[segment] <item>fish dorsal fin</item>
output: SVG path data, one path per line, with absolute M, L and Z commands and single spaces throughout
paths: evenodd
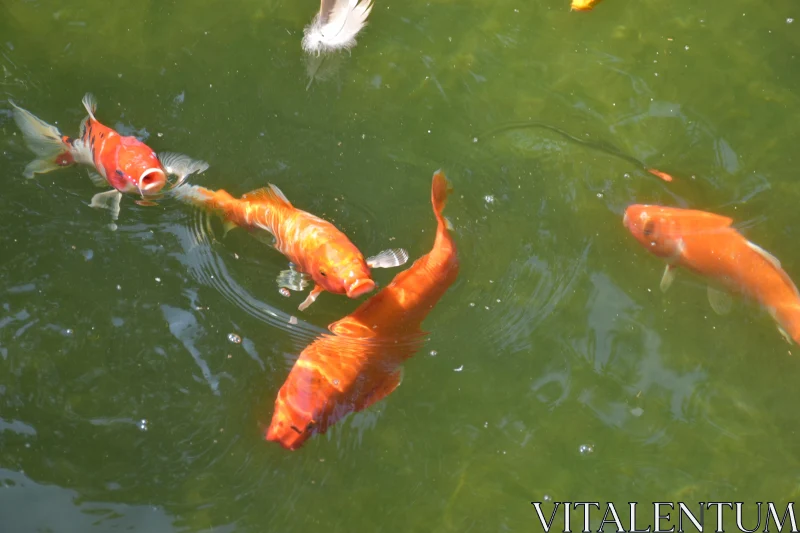
M 780 261 L 774 256 L 759 246 L 749 241 L 746 241 L 749 248 L 757 253 L 773 266 L 782 279 L 793 288 L 795 294 L 800 296 L 800 293 L 794 283 L 788 275 L 782 268 Z
M 96 99 L 92 93 L 86 93 L 83 98 L 82 102 L 91 119 L 96 120 L 94 114 L 97 108 Z
M 356 406 L 356 411 L 360 411 L 367 408 L 386 397 L 398 387 L 402 381 L 403 375 L 402 367 L 396 370 L 380 381 L 376 385 Z
M 277 186 L 270 184 L 268 186 L 254 190 L 243 195 L 241 199 L 253 202 L 260 202 L 283 205 L 286 207 L 292 207 L 291 203 Z
M 782 269 L 780 261 L 774 256 L 759 246 L 747 240 L 747 245 L 756 252 L 773 265 L 776 269 Z

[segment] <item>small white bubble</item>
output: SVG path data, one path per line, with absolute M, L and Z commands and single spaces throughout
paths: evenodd
M 121 285 L 117 284 L 119 285 L 116 285 L 116 288 L 119 292 L 121 289 Z
M 597 198 L 603 198 L 603 193 L 597 193 Z
M 148 429 L 148 422 L 146 419 L 142 419 L 137 423 L 137 427 L 142 431 L 147 431 Z
M 485 310 L 489 310 L 491 308 L 489 306 L 485 306 Z
M 787 18 L 786 20 L 787 24 L 790 24 L 794 22 L 794 19 L 792 18 Z
M 624 178 L 629 179 L 631 178 L 631 175 L 628 173 L 624 173 L 623 176 Z
M 687 44 L 685 47 L 684 45 L 684 49 L 688 51 L 690 48 Z
M 476 137 L 473 138 L 473 143 L 477 143 L 478 142 L 478 138 Z
M 594 452 L 594 448 L 593 445 L 589 444 L 579 445 L 579 453 L 583 455 L 588 455 Z
M 156 277 L 154 278 L 156 282 L 160 283 L 161 282 L 161 278 L 160 277 Z
M 435 357 L 437 355 L 437 351 L 435 350 L 431 350 L 430 352 L 430 356 L 434 356 Z
M 484 424 L 484 428 L 488 428 L 488 421 L 485 421 Z
M 25 443 L 25 448 L 28 448 L 28 450 L 31 446 L 31 444 L 29 443 Z
M 74 332 L 72 329 L 68 328 L 63 331 L 65 332 L 63 332 L 65 336 L 72 336 Z
M 464 366 L 462 365 L 460 366 L 459 367 L 454 369 L 455 372 L 461 372 L 463 370 Z
M 472 301 L 469 305 L 471 306 L 469 307 L 475 307 L 475 303 L 473 302 Z
M 234 333 L 229 333 L 227 337 L 229 341 L 233 343 L 238 344 L 242 342 L 242 340 L 240 336 Z
M 493 195 L 486 195 L 484 198 L 485 202 L 490 204 L 494 203 L 495 199 Z
M 157 135 L 159 138 L 163 137 L 163 133 L 159 132 L 158 131 Z
M 501 303 L 501 299 L 496 299 L 497 304 L 498 303 Z
M 550 495 L 546 494 L 543 497 L 543 501 L 551 501 L 552 499 L 552 497 Z

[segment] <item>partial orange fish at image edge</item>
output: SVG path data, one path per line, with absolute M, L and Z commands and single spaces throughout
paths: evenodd
M 592 10 L 595 5 L 602 0 L 572 0 L 571 6 L 571 10 L 580 11 L 587 11 Z

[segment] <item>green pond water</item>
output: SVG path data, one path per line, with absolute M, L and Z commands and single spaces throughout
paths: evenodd
M 739 300 L 725 317 L 711 312 L 702 279 L 683 274 L 665 295 L 658 290 L 664 264 L 641 247 L 621 225 L 623 209 L 634 202 L 706 209 L 733 217 L 745 235 L 777 256 L 789 274 L 799 280 L 800 5 L 795 1 L 604 0 L 592 13 L 570 13 L 567 0 L 441 0 L 398 2 L 379 0 L 353 52 L 326 59 L 310 81 L 299 41 L 317 6 L 312 0 L 0 1 L 0 94 L 74 136 L 84 115 L 80 98 L 89 90 L 98 97 L 97 119 L 154 147 L 208 160 L 210 169 L 190 182 L 241 194 L 272 182 L 297 206 L 335 222 L 366 255 L 401 245 L 416 259 L 431 248 L 435 224 L 430 205 L 430 175 L 443 167 L 456 188 L 446 212 L 453 223 L 461 261 L 461 275 L 425 321 L 429 341 L 405 366 L 404 382 L 389 398 L 340 422 L 293 453 L 263 439 L 277 393 L 299 352 L 327 325 L 355 309 L 359 302 L 325 293 L 305 314 L 295 310 L 304 295 L 280 296 L 274 281 L 287 259 L 241 231 L 223 236 L 221 223 L 173 200 L 146 207 L 124 197 L 117 232 L 108 229 L 109 214 L 87 206 L 96 189 L 78 166 L 26 180 L 21 171 L 31 159 L 6 104 L 0 104 L 0 526 L 2 532 L 471 532 L 540 530 L 531 501 L 729 501 L 800 499 L 799 403 L 800 350 L 784 342 L 766 312 Z M 606 143 L 676 177 L 666 184 L 628 162 L 541 128 L 480 136 L 493 128 L 521 119 L 540 122 L 593 142 Z M 398 270 L 376 271 L 378 283 L 386 285 Z

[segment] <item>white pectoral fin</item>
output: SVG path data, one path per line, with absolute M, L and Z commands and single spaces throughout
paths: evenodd
M 398 248 L 385 250 L 372 257 L 366 259 L 367 265 L 371 268 L 392 268 L 400 266 L 404 264 L 408 261 L 409 257 L 408 252 L 404 249 Z
M 100 175 L 100 174 L 93 170 L 89 169 L 88 172 L 88 176 L 94 185 L 98 187 L 107 187 L 109 184 L 107 180 Z
M 120 204 L 122 196 L 121 192 L 115 189 L 110 191 L 95 194 L 92 199 L 89 205 L 94 208 L 107 209 L 111 212 L 112 217 L 112 221 L 116 221 L 120 212 Z M 116 226 L 113 222 L 109 225 L 112 230 L 116 230 Z
M 731 311 L 732 305 L 732 297 L 727 293 L 708 286 L 707 289 L 707 294 L 710 305 L 715 312 L 720 315 L 726 315 Z
M 675 279 L 676 273 L 677 268 L 672 265 L 667 265 L 666 267 L 660 283 L 660 288 L 661 292 L 666 292 L 669 288 Z
M 193 159 L 183 154 L 168 152 L 158 154 L 159 160 L 162 166 L 167 173 L 176 176 L 177 180 L 173 186 L 176 187 L 183 183 L 190 174 L 201 173 L 209 168 L 209 164 L 205 161 Z

